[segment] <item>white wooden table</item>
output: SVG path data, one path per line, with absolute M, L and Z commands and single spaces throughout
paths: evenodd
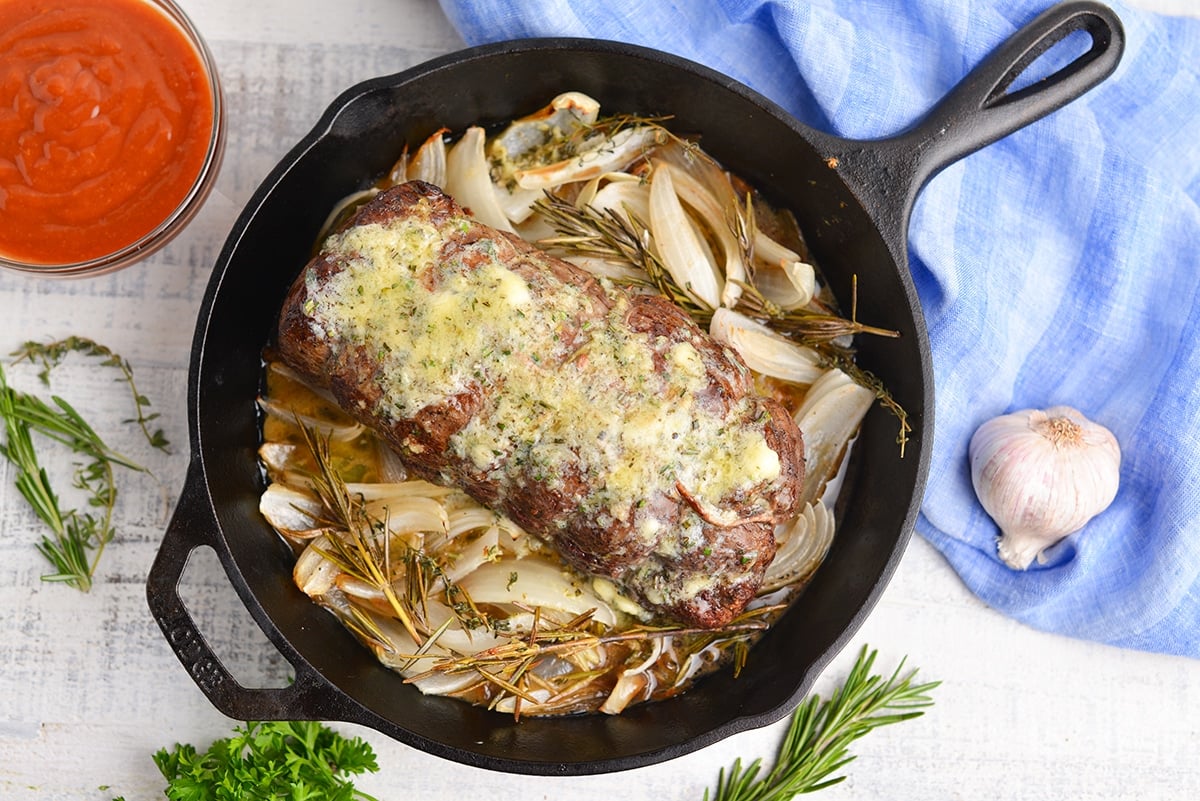
M 145 606 L 144 580 L 184 478 L 187 456 L 185 384 L 193 326 L 211 266 L 238 210 L 259 181 L 341 90 L 362 79 L 406 68 L 462 45 L 433 0 L 184 0 L 217 56 L 228 100 L 228 151 L 216 191 L 186 233 L 148 262 L 108 277 L 62 283 L 0 274 L 0 353 L 24 341 L 82 334 L 107 344 L 132 361 L 141 388 L 160 412 L 173 453 L 150 452 L 133 430 L 116 422 L 129 415 L 128 398 L 109 373 L 74 359 L 54 373 L 54 390 L 78 404 L 111 444 L 148 464 L 153 475 L 121 475 L 117 539 L 105 554 L 96 586 L 88 596 L 38 580 L 45 567 L 34 547 L 40 529 L 12 487 L 11 470 L 0 466 L 0 775 L 0 798 L 105 800 L 122 793 L 128 800 L 160 798 L 163 783 L 149 755 L 160 747 L 188 741 L 202 748 L 234 725 L 213 709 L 172 654 Z M 931 547 L 915 538 L 890 586 L 853 644 L 827 670 L 815 690 L 824 694 L 845 674 L 861 642 L 880 649 L 881 668 L 891 669 L 905 654 L 927 680 L 941 679 L 934 709 L 918 721 L 880 730 L 859 742 L 845 783 L 824 792 L 825 799 L 1030 799 L 1183 799 L 1200 797 L 1200 662 L 1127 651 L 1035 632 L 981 605 Z M 673 762 L 618 775 L 571 778 L 511 776 L 468 768 L 418 752 L 367 729 L 339 726 L 372 742 L 383 769 L 356 783 L 381 799 L 698 799 L 734 757 L 771 757 L 782 732 L 783 724 L 734 737 Z M 196 556 L 184 577 L 183 595 L 225 664 L 247 685 L 281 685 L 289 670 L 244 610 L 211 552 Z M 31 367 L 7 367 L 11 380 L 23 389 L 37 387 Z M 1193 11 L 1193 0 L 1156 0 L 1157 8 Z

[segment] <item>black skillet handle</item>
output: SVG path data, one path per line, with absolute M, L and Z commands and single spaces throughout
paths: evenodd
M 317 673 L 306 665 L 293 662 L 295 681 L 285 688 L 247 688 L 238 683 L 221 662 L 203 636 L 179 595 L 178 584 L 193 550 L 206 545 L 211 546 L 217 527 L 205 488 L 200 460 L 193 458 L 183 491 L 147 578 L 147 600 L 151 611 L 176 655 L 198 687 L 222 714 L 241 721 L 333 719 L 322 698 L 328 695 L 327 686 Z
M 1105 5 L 1084 0 L 1064 3 L 1050 7 L 994 50 L 914 126 L 892 138 L 870 141 L 835 140 L 825 146 L 827 160 L 858 192 L 871 212 L 903 237 L 911 208 L 918 192 L 934 175 L 949 164 L 1045 116 L 1083 95 L 1114 72 L 1124 50 L 1124 31 L 1118 16 Z M 1068 64 L 1017 91 L 1008 90 L 1044 53 L 1071 33 L 1082 31 L 1091 37 L 1091 47 Z

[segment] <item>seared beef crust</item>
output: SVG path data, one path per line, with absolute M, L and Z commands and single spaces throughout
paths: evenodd
M 659 613 L 694 626 L 716 627 L 731 621 L 754 596 L 775 553 L 774 526 L 795 513 L 804 466 L 802 437 L 788 412 L 774 400 L 754 396 L 748 370 L 738 356 L 708 336 L 680 309 L 662 297 L 630 293 L 604 284 L 580 268 L 550 256 L 520 239 L 472 221 L 454 224 L 437 247 L 439 258 L 472 270 L 482 241 L 499 262 L 524 279 L 535 302 L 548 302 L 567 285 L 587 298 L 582 310 L 556 320 L 555 347 L 535 356 L 538 370 L 571 370 L 572 380 L 587 380 L 586 348 L 592 328 L 621 310 L 633 347 L 645 348 L 655 370 L 665 370 L 672 347 L 687 342 L 703 363 L 703 380 L 694 393 L 698 412 L 726 419 L 729 426 L 761 427 L 766 443 L 779 457 L 779 476 L 758 486 L 729 493 L 717 508 L 696 498 L 681 484 L 648 494 L 623 515 L 598 513 L 590 500 L 603 490 L 607 476 L 570 459 L 562 460 L 548 480 L 544 464 L 534 468 L 511 453 L 502 453 L 494 464 L 481 464 L 456 452 L 453 440 L 479 415 L 486 419 L 497 393 L 505 391 L 503 370 L 398 419 L 380 412 L 380 403 L 395 389 L 372 343 L 356 343 L 329 333 L 313 319 L 313 296 L 349 263 L 347 253 L 327 247 L 305 267 L 289 292 L 280 315 L 277 346 L 284 361 L 318 386 L 327 387 L 347 411 L 384 437 L 416 476 L 456 486 L 553 545 L 566 561 L 582 571 L 610 578 Z M 411 182 L 385 191 L 364 206 L 343 230 L 372 224 L 385 225 L 417 213 L 437 226 L 461 218 L 465 212 L 433 185 Z M 428 269 L 417 277 L 431 291 L 446 277 Z M 513 359 L 507 370 L 534 369 L 530 362 Z M 646 516 L 652 516 L 657 534 L 647 536 Z

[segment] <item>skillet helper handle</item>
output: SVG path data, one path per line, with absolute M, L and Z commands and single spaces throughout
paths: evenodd
M 919 188 L 946 165 L 1046 116 L 1085 94 L 1115 72 L 1124 49 L 1124 30 L 1119 18 L 1108 6 L 1085 0 L 1053 5 L 999 46 L 960 82 L 915 126 L 893 140 L 898 146 L 916 153 L 913 180 Z M 1046 52 L 1069 35 L 1081 31 L 1091 36 L 1091 48 L 1057 70 L 1013 92 L 1009 89 Z
M 296 679 L 291 685 L 281 688 L 246 688 L 236 681 L 206 641 L 179 595 L 178 585 L 193 551 L 198 547 L 209 545 L 218 527 L 209 503 L 198 459 L 193 459 L 179 500 L 147 579 L 147 602 L 168 643 L 195 683 L 219 711 L 237 721 L 327 719 L 321 692 L 327 686 L 317 673 L 306 665 L 292 664 Z

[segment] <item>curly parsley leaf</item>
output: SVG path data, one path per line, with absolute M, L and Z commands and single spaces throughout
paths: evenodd
M 152 757 L 168 784 L 163 794 L 172 801 L 369 801 L 378 801 L 372 796 L 356 789 L 346 776 L 378 771 L 375 755 L 369 744 L 358 738 L 347 738 L 318 722 L 250 722 L 235 728 L 233 736 L 215 741 L 202 753 L 190 744 L 176 744 L 172 750 L 162 749 Z

